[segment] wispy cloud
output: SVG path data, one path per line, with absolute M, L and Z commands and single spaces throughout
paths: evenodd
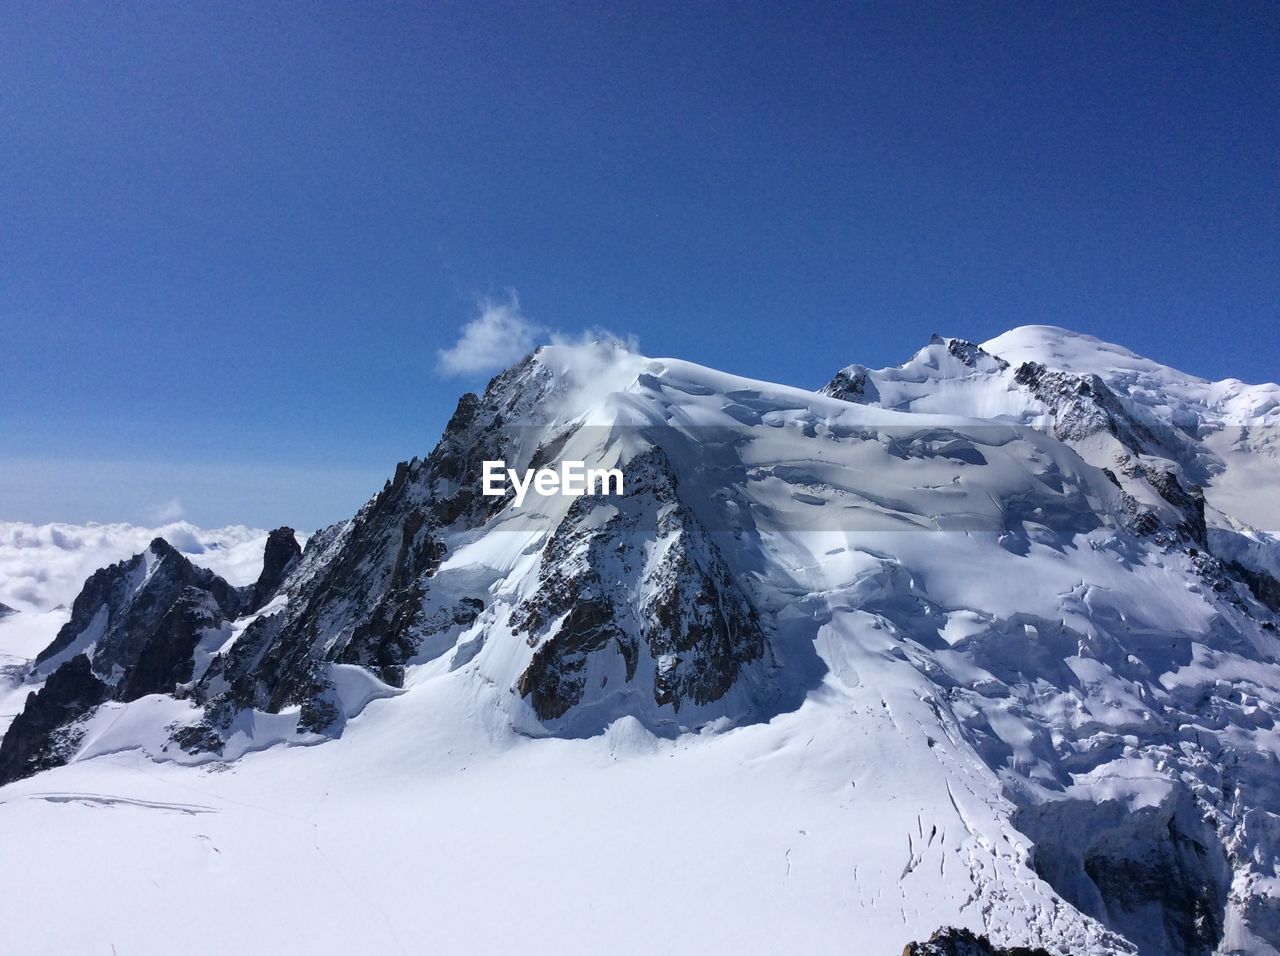
M 549 337 L 551 344 L 577 347 L 601 344 L 620 347 L 632 352 L 639 352 L 639 340 L 635 334 L 619 334 L 601 326 L 593 326 L 577 334 L 570 334 L 552 330 Z
M 523 313 L 517 294 L 513 291 L 502 301 L 480 299 L 477 316 L 463 326 L 457 342 L 451 347 L 437 351 L 437 369 L 445 375 L 462 376 L 493 372 L 511 365 L 538 345 L 546 342 L 566 346 L 582 346 L 601 342 L 619 345 L 631 351 L 638 351 L 638 341 L 634 335 L 620 335 L 599 326 L 594 326 L 579 333 L 571 334 L 545 326 L 530 319 Z
M 185 516 L 185 510 L 180 500 L 175 497 L 167 501 L 149 506 L 146 510 L 147 517 L 150 521 L 163 524 L 180 520 Z
M 438 368 L 446 375 L 461 376 L 493 371 L 511 364 L 529 352 L 546 331 L 522 314 L 517 295 L 513 291 L 506 301 L 481 300 L 479 314 L 464 326 L 457 342 L 451 348 L 438 350 Z

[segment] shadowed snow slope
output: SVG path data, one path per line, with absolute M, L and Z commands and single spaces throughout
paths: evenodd
M 1201 382 L 1084 336 L 1033 326 L 979 345 L 939 338 L 898 369 L 846 368 L 819 394 L 602 346 L 544 348 L 461 401 L 436 449 L 405 464 L 354 518 L 314 534 L 299 558 L 289 529 L 273 532 L 266 572 L 251 589 L 205 574 L 160 540 L 90 580 L 50 649 L 10 649 L 7 707 L 39 687 L 0 745 L 0 840 L 16 864 L 0 869 L 0 916 L 18 952 L 169 952 L 178 938 L 217 950 L 340 952 L 354 950 L 506 952 L 827 952 L 892 953 L 946 925 L 1060 953 L 1274 953 L 1280 945 L 1277 583 L 1274 527 L 1215 491 L 1235 472 L 1265 474 L 1276 387 Z M 492 498 L 479 494 L 480 463 L 491 458 L 519 469 L 575 459 L 625 472 L 623 496 Z M 23 920 L 33 903 L 64 914 L 54 922 Z M 1226 455 L 1214 436 L 1247 430 Z

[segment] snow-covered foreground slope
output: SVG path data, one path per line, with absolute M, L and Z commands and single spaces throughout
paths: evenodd
M 876 698 L 876 688 L 833 685 L 827 700 L 763 725 L 663 742 L 627 720 L 593 740 L 529 740 L 485 733 L 484 713 L 458 680 L 452 687 L 415 688 L 402 698 L 373 703 L 340 740 L 321 747 L 278 749 L 245 757 L 224 772 L 195 771 L 130 753 L 111 754 L 24 780 L 1 791 L 0 818 L 9 866 L 0 871 L 0 908 L 14 952 L 93 952 L 110 942 L 118 952 L 169 952 L 178 939 L 200 952 L 426 952 L 643 953 L 663 941 L 672 952 L 897 952 L 944 916 L 981 927 L 984 913 L 1018 937 L 1030 920 L 1054 929 L 1048 890 L 1026 885 L 1025 845 L 983 835 L 1001 833 L 1001 810 L 983 802 L 992 789 L 984 771 L 949 754 L 940 760 L 906 742 L 916 734 L 909 699 L 896 719 Z M 74 901 L 57 921 L 25 921 L 23 901 Z M 1057 921 L 1065 939 L 1085 938 L 1070 917 Z
M 1266 388 L 1205 384 L 1067 332 L 1029 328 L 1001 338 L 1015 358 L 955 340 L 937 340 L 898 370 L 845 369 L 821 395 L 604 347 L 544 349 L 462 401 L 435 451 L 405 464 L 354 519 L 315 534 L 299 557 L 291 530 L 273 532 L 258 580 L 222 581 L 161 541 L 89 579 L 57 637 L 14 675 L 40 692 L 0 743 L 0 840 L 17 864 L 0 869 L 0 918 L 20 952 L 168 952 L 179 938 L 211 951 L 464 951 L 895 952 L 946 925 L 1060 953 L 1274 953 L 1280 945 L 1280 778 L 1274 537 L 1213 498 L 1214 481 L 1271 453 L 1264 442 L 1245 443 L 1230 464 L 1208 442 L 1223 427 L 1271 427 Z M 625 471 L 625 496 L 494 498 L 479 495 L 480 462 L 497 457 L 516 468 L 571 459 Z M 35 924 L 24 913 L 56 904 L 64 917 Z

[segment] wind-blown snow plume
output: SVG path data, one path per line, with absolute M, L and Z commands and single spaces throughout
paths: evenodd
M 532 320 L 523 313 L 517 293 L 512 291 L 505 300 L 480 299 L 478 315 L 462 328 L 458 341 L 451 347 L 437 351 L 437 367 L 441 373 L 451 376 L 466 376 L 492 372 L 512 364 L 529 352 L 541 341 L 567 347 L 588 346 L 597 343 L 614 344 L 633 352 L 638 349 L 638 340 L 634 335 L 619 334 L 600 326 L 594 326 L 576 334 L 547 327 Z

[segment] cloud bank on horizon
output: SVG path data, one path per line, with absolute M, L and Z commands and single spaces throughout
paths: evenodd
M 451 348 L 437 350 L 437 370 L 446 376 L 459 377 L 494 372 L 512 365 L 540 344 L 583 345 L 598 342 L 610 342 L 634 352 L 639 348 L 638 338 L 631 334 L 619 334 L 600 326 L 591 326 L 575 336 L 538 323 L 524 314 L 517 293 L 511 290 L 505 300 L 482 298 L 478 301 L 478 314 L 463 326 L 457 341 Z
M 17 610 L 40 612 L 72 602 L 92 572 L 143 551 L 154 538 L 162 537 L 198 565 L 210 568 L 236 586 L 252 583 L 261 570 L 267 531 L 241 526 L 205 530 L 181 521 L 148 528 L 123 523 L 82 525 L 63 523 L 36 525 L 23 522 L 0 521 L 0 602 Z

